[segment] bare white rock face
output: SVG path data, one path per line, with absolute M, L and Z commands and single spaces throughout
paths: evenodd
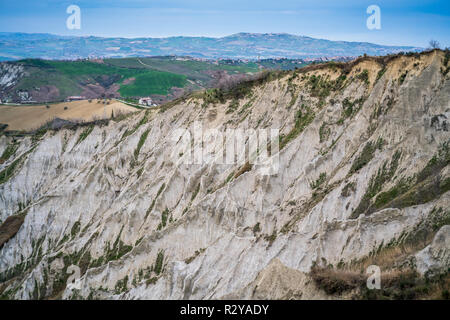
M 445 225 L 438 231 L 433 240 L 432 243 L 422 250 L 415 255 L 417 268 L 417 271 L 424 275 L 427 272 L 440 272 L 444 271 L 450 267 L 450 225 Z
M 257 298 L 294 299 L 331 298 L 315 286 L 308 274 L 313 265 L 336 265 L 362 259 L 378 248 L 400 239 L 436 214 L 440 221 L 449 214 L 450 194 L 444 187 L 450 173 L 446 164 L 423 176 L 423 182 L 415 179 L 433 157 L 443 151 L 450 138 L 445 120 L 450 111 L 450 81 L 442 72 L 444 57 L 443 52 L 435 51 L 418 56 L 393 58 L 384 65 L 375 59 L 362 59 L 348 67 L 347 74 L 337 67 L 316 67 L 271 78 L 251 86 L 243 97 L 208 102 L 197 95 L 165 107 L 144 111 L 107 124 L 49 131 L 39 138 L 17 137 L 18 150 L 0 166 L 0 175 L 6 169 L 14 169 L 5 181 L 0 180 L 0 223 L 17 214 L 25 217 L 20 229 L 0 247 L 0 293 L 9 298 L 185 299 Z M 188 154 L 177 149 L 176 129 L 191 129 L 195 123 L 224 132 L 228 129 L 279 129 L 282 135 L 278 171 L 267 176 L 258 164 L 250 166 L 244 162 L 225 164 L 204 161 L 192 164 L 180 160 Z M 421 273 L 437 265 L 448 265 L 448 225 L 437 234 L 434 241 L 416 256 Z M 384 200 L 401 181 L 411 181 L 407 193 Z M 0 152 L 12 143 L 12 137 L 0 137 Z M 221 150 L 224 141 L 212 140 L 207 145 Z M 79 273 L 66 271 L 71 265 L 79 268 Z M 66 286 L 72 274 L 79 279 Z M 430 196 L 422 196 L 423 190 L 433 190 Z M 202 145 L 194 140 L 193 150 Z

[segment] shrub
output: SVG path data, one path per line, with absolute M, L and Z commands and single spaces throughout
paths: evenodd
M 137 160 L 141 149 L 146 140 L 149 133 L 150 129 L 146 129 L 141 136 L 136 148 L 134 152 L 134 159 Z
M 280 137 L 281 139 L 280 146 L 280 150 L 286 146 L 288 142 L 289 142 L 295 138 L 313 121 L 315 116 L 314 114 L 309 107 L 308 107 L 304 105 L 303 104 L 301 109 L 297 111 L 297 113 L 295 117 L 295 124 L 293 128 L 285 137 Z
M 128 276 L 128 275 L 123 278 L 123 279 L 118 281 L 115 286 L 115 294 L 119 294 L 126 291 L 127 290 Z
M 349 174 L 352 174 L 358 171 L 362 168 L 372 160 L 377 149 L 381 150 L 384 143 L 383 139 L 379 137 L 376 143 L 370 142 L 367 143 L 364 147 L 360 154 L 355 160 L 353 163 L 349 172 Z
M 387 191 L 379 194 L 374 202 L 373 207 L 378 209 L 382 208 L 388 204 L 392 207 L 401 208 L 420 204 L 428 202 L 436 198 L 450 189 L 450 178 L 444 178 L 440 176 L 440 171 L 448 165 L 450 161 L 450 155 L 448 142 L 445 142 L 439 149 L 436 155 L 434 155 L 423 169 L 418 173 L 416 177 L 403 178 L 393 187 Z
M 0 185 L 8 181 L 13 175 L 17 167 L 22 163 L 24 156 L 24 155 L 14 161 L 7 167 L 3 169 L 0 173 Z
M 327 294 L 331 295 L 336 294 L 341 294 L 347 291 L 362 287 L 365 283 L 365 279 L 363 275 L 357 272 L 352 271 L 336 270 L 329 268 L 323 268 L 315 267 L 311 269 L 310 274 L 313 280 L 320 289 L 324 290 Z
M 94 125 L 91 124 L 82 131 L 76 143 L 77 144 L 78 144 L 85 140 L 93 130 L 94 129 Z
M 161 222 L 158 226 L 158 230 L 160 230 L 166 226 L 169 213 L 169 211 L 167 207 L 162 213 L 161 216 Z
M 401 75 L 398 80 L 400 85 L 403 84 L 404 80 L 405 80 L 407 75 L 407 71 Z
M 357 75 L 357 79 L 358 79 L 364 82 L 368 85 L 370 84 L 369 79 L 369 73 L 367 69 L 364 69 L 361 73 Z
M 355 192 L 356 190 L 356 184 L 355 182 L 351 182 L 347 184 L 346 184 L 342 190 L 341 192 L 341 196 L 345 197 L 349 197 L 351 193 Z
M 0 164 L 2 164 L 7 161 L 10 157 L 14 155 L 18 148 L 18 145 L 13 143 L 7 146 L 0 157 Z
M 313 182 L 310 183 L 310 187 L 313 189 L 316 189 L 320 187 L 326 180 L 326 176 L 327 176 L 325 172 L 321 173 L 320 172 L 319 178 Z
M 351 218 L 357 218 L 360 214 L 365 213 L 372 213 L 367 211 L 371 204 L 371 200 L 376 194 L 380 192 L 385 182 L 389 181 L 393 176 L 398 168 L 399 162 L 401 155 L 401 151 L 396 151 L 389 165 L 385 162 L 381 168 L 379 168 L 377 174 L 371 177 L 367 190 L 363 196 L 361 201 L 358 206 L 354 211 L 351 216 Z
M 386 71 L 386 69 L 384 66 L 378 73 L 376 78 L 376 82 L 377 81 L 383 76 Z
M 331 133 L 331 129 L 328 127 L 326 122 L 324 122 L 319 129 L 319 135 L 320 141 L 321 143 L 328 139 L 328 138 Z
M 164 253 L 164 251 L 160 250 L 157 255 L 156 261 L 155 264 L 154 272 L 158 275 L 163 271 Z

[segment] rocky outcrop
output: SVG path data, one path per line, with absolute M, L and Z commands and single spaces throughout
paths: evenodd
M 18 299 L 79 298 L 123 299 L 329 298 L 310 281 L 308 274 L 313 266 L 335 266 L 362 259 L 382 247 L 395 244 L 432 218 L 434 225 L 441 227 L 448 223 L 449 194 L 449 133 L 433 117 L 449 113 L 450 83 L 442 71 L 446 61 L 444 52 L 433 51 L 419 55 L 384 58 L 363 58 L 349 64 L 332 64 L 310 67 L 292 72 L 267 74 L 264 78 L 243 84 L 229 92 L 209 91 L 156 108 L 114 120 L 103 126 L 92 126 L 41 132 L 37 136 L 17 138 L 18 149 L 0 167 L 0 222 L 19 212 L 26 212 L 25 220 L 16 235 L 8 240 L 0 250 L 0 279 L 3 297 Z M 280 129 L 280 153 L 269 152 L 271 164 L 250 161 L 263 155 L 263 147 L 246 153 L 248 157 L 224 163 L 216 161 L 225 144 L 220 138 L 200 141 L 193 135 L 184 140 L 179 134 L 197 126 L 225 133 L 228 129 Z M 12 137 L 1 137 L 0 153 L 13 143 Z M 202 162 L 188 157 L 206 146 Z M 80 271 L 74 285 L 66 285 L 74 270 Z M 253 147 L 251 137 L 243 140 L 247 150 Z
M 416 261 L 417 269 L 421 274 L 430 273 L 441 273 L 447 271 L 450 266 L 450 225 L 444 225 L 438 232 L 435 236 L 431 244 L 419 252 L 415 255 Z

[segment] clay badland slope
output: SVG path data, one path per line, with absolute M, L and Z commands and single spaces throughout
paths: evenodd
M 0 291 L 3 297 L 15 299 L 82 298 L 122 299 L 313 298 L 343 298 L 385 295 L 389 298 L 404 298 L 400 280 L 409 277 L 408 298 L 439 297 L 448 288 L 449 242 L 449 143 L 450 91 L 448 53 L 433 51 L 418 55 L 360 59 L 351 63 L 314 66 L 288 73 L 270 73 L 252 83 L 242 84 L 229 92 L 213 90 L 103 125 L 51 131 L 37 137 L 0 137 L 0 145 L 3 161 L 0 167 L 0 220 L 5 224 L 0 253 Z M 279 151 L 277 171 L 267 174 L 263 165 L 243 161 L 227 164 L 205 161 L 190 163 L 183 161 L 188 153 L 176 150 L 180 140 L 173 137 L 176 130 L 192 128 L 196 123 L 207 129 L 280 129 Z M 365 291 L 366 267 L 371 264 L 381 267 L 383 293 Z M 72 286 L 66 286 L 73 265 L 80 269 L 80 279 Z M 422 281 L 425 274 L 434 276 L 423 290 Z M 223 140 L 212 140 L 207 145 L 222 148 Z M 193 139 L 196 148 L 201 146 L 201 141 Z

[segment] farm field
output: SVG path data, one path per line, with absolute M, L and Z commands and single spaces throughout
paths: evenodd
M 36 129 L 55 118 L 76 121 L 90 121 L 100 119 L 110 118 L 112 113 L 116 116 L 120 114 L 126 114 L 137 111 L 137 109 L 117 101 L 113 101 L 109 104 L 98 103 L 96 99 L 91 102 L 87 100 L 67 102 L 54 104 L 50 104 L 48 109 L 45 105 L 21 106 L 16 106 L 0 105 L 0 124 L 8 124 L 7 131 L 30 131 Z

